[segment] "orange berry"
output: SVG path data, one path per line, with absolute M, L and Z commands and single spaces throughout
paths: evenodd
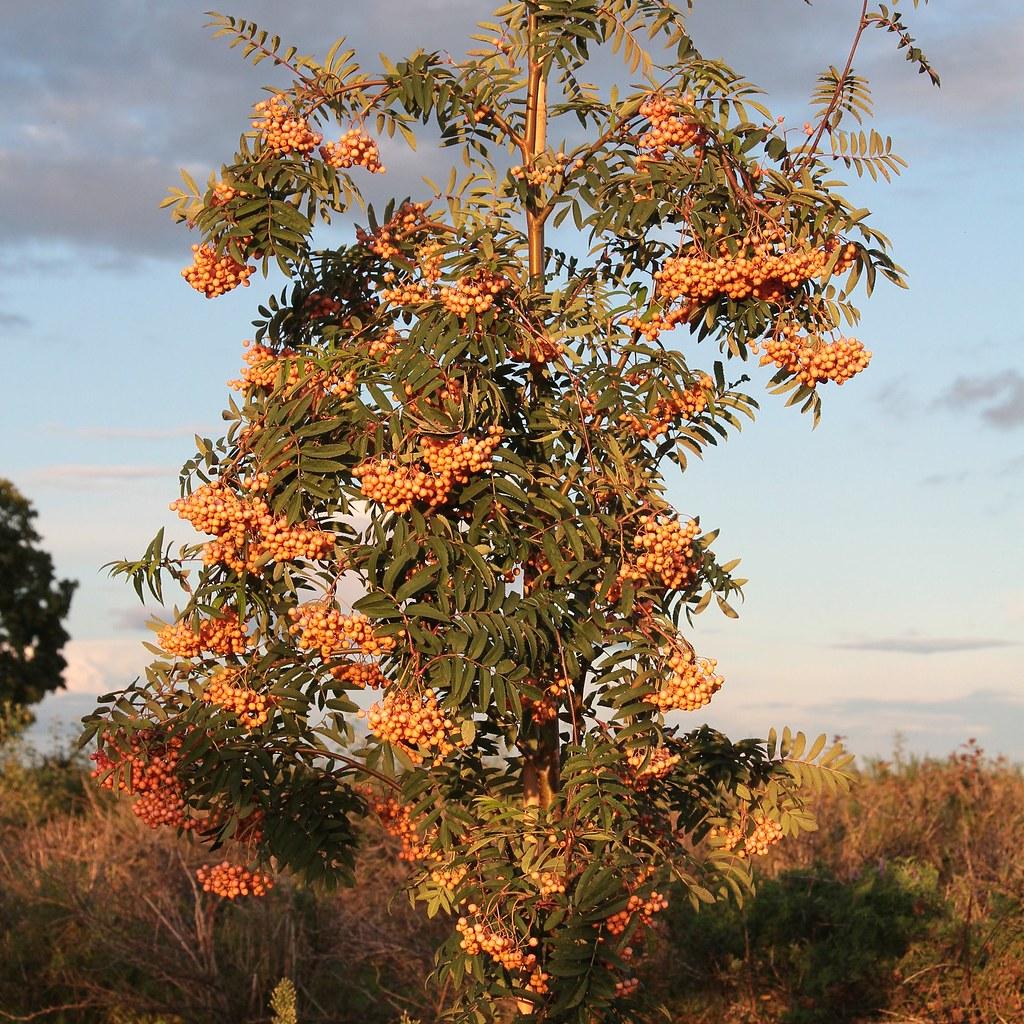
M 277 95 L 254 105 L 254 112 L 260 116 L 252 121 L 252 127 L 259 132 L 263 144 L 272 154 L 282 156 L 294 152 L 308 156 L 322 141 L 322 135 L 312 130 L 305 118 L 297 115 L 292 112 L 284 95 Z
M 205 865 L 197 869 L 196 876 L 204 891 L 224 898 L 233 900 L 241 896 L 262 896 L 273 887 L 273 881 L 265 874 L 255 873 L 224 860 L 219 864 L 211 866 Z
M 335 168 L 344 169 L 359 166 L 373 173 L 384 173 L 385 169 L 380 162 L 378 144 L 372 137 L 356 128 L 351 128 L 336 142 L 323 144 L 320 148 L 321 156 L 328 165 Z
M 227 253 L 218 256 L 215 249 L 211 246 L 194 244 L 192 248 L 194 263 L 180 272 L 194 290 L 204 293 L 207 298 L 217 297 L 239 286 L 247 286 L 255 268 L 240 263 Z

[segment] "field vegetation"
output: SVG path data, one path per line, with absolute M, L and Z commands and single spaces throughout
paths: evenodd
M 164 830 L 150 830 L 121 803 L 87 784 L 87 770 L 72 757 L 38 757 L 8 739 L 0 786 L 0 1020 L 43 1020 L 59 1024 L 244 1024 L 274 1020 L 270 995 L 283 977 L 294 981 L 300 1022 L 397 1024 L 404 1014 L 428 1024 L 442 1014 L 451 995 L 431 979 L 433 952 L 450 923 L 423 920 L 402 892 L 403 871 L 384 833 L 367 835 L 357 868 L 361 885 L 326 895 L 281 879 L 265 898 L 232 904 L 203 893 L 194 876 L 203 853 Z M 1024 1021 L 1024 776 L 1019 768 L 969 744 L 947 759 L 892 758 L 867 764 L 852 796 L 825 798 L 819 831 L 799 842 L 783 842 L 758 863 L 758 893 L 744 904 L 718 903 L 695 913 L 679 898 L 657 924 L 654 954 L 644 969 L 638 1020 L 669 1020 L 691 1024 L 818 1024 L 896 1021 L 954 1024 Z

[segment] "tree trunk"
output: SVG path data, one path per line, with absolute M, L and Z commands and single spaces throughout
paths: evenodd
M 523 775 L 524 802 L 526 806 L 545 808 L 550 806 L 558 792 L 560 783 L 559 724 L 557 717 L 553 720 L 531 726 L 531 737 L 526 751 Z M 530 37 L 525 139 L 529 165 L 546 150 L 547 118 L 547 85 L 545 69 L 537 54 L 537 17 L 533 14 L 529 19 L 528 29 Z M 535 212 L 527 210 L 527 228 L 530 283 L 533 289 L 543 289 L 545 282 L 544 218 Z M 535 364 L 532 373 L 533 392 L 544 380 L 543 368 Z

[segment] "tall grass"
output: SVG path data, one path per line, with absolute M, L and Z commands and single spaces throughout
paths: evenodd
M 80 764 L 6 756 L 0 764 L 0 1021 L 28 1019 L 66 1024 L 240 1024 L 274 1020 L 270 994 L 282 977 L 294 981 L 299 1024 L 391 1024 L 405 1014 L 429 1024 L 442 1013 L 446 997 L 429 979 L 433 946 L 449 925 L 425 922 L 400 893 L 401 871 L 382 836 L 368 833 L 356 890 L 319 895 L 282 880 L 265 899 L 224 906 L 201 892 L 193 879 L 204 852 L 139 824 L 123 805 L 84 784 Z M 869 765 L 853 797 L 826 799 L 820 807 L 821 831 L 799 843 L 784 843 L 761 865 L 759 895 L 741 908 L 722 905 L 694 914 L 682 899 L 675 900 L 658 933 L 637 1020 L 666 1020 L 655 1008 L 664 1004 L 671 1020 L 693 1024 L 818 1024 L 895 1021 L 947 1024 L 1024 1022 L 1024 780 L 1019 769 L 969 746 L 946 760 L 895 758 Z
M 972 741 L 946 760 L 896 758 L 869 764 L 852 796 L 824 799 L 819 806 L 820 831 L 795 844 L 781 843 L 761 867 L 758 895 L 743 908 L 719 905 L 696 915 L 680 906 L 671 917 L 664 947 L 674 969 L 652 973 L 664 999 L 686 1022 L 787 1022 L 807 1024 L 877 1021 L 993 1024 L 1024 1021 L 1024 778 L 1019 768 L 1001 759 L 988 759 Z

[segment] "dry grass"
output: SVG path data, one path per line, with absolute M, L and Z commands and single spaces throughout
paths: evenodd
M 27 768 L 8 760 L 0 782 L 0 1020 L 37 1020 L 60 1024 L 248 1024 L 270 1020 L 269 993 L 284 975 L 296 981 L 301 1022 L 395 1022 L 403 1012 L 427 1022 L 437 1019 L 445 999 L 428 981 L 434 946 L 448 928 L 444 921 L 426 922 L 401 893 L 402 870 L 379 835 L 367 835 L 357 889 L 318 895 L 283 881 L 264 899 L 226 906 L 201 893 L 193 880 L 203 852 L 141 825 L 121 803 L 82 786 L 78 768 L 62 763 Z M 692 915 L 679 900 L 669 912 L 647 975 L 647 1006 L 637 1018 L 654 1020 L 656 1003 L 668 1005 L 671 1019 L 692 1024 L 811 1024 L 898 1021 L 938 1024 L 1017 1024 L 1024 1019 L 1024 782 L 1019 769 L 969 749 L 950 760 L 876 763 L 852 798 L 827 799 L 820 807 L 822 830 L 800 843 L 783 843 L 763 865 L 760 894 L 743 911 L 727 906 Z
M 986 757 L 971 743 L 949 759 L 879 761 L 869 765 L 852 796 L 826 798 L 818 804 L 820 830 L 796 843 L 782 843 L 761 866 L 759 894 L 743 911 L 721 906 L 697 916 L 677 911 L 667 940 L 674 971 L 670 986 L 659 985 L 660 993 L 687 1021 L 816 1024 L 839 1022 L 925 1021 L 929 1024 L 1017 1024 L 1024 1021 L 1024 778 L 1019 767 Z
M 404 1011 L 429 1018 L 436 1015 L 440 998 L 426 983 L 436 936 L 401 893 L 401 870 L 379 836 L 368 836 L 359 870 L 360 887 L 331 894 L 315 894 L 282 880 L 264 899 L 226 904 L 202 893 L 195 881 L 195 869 L 211 856 L 166 832 L 147 829 L 119 802 L 87 789 L 47 800 L 35 791 L 26 772 L 5 788 L 0 839 L 0 1020 L 16 1020 L 49 1008 L 71 1007 L 43 1015 L 47 1021 L 108 1022 L 155 1018 L 199 1024 L 269 1021 L 269 994 L 281 977 L 292 977 L 298 988 L 304 1024 L 320 1021 L 393 1021 Z

